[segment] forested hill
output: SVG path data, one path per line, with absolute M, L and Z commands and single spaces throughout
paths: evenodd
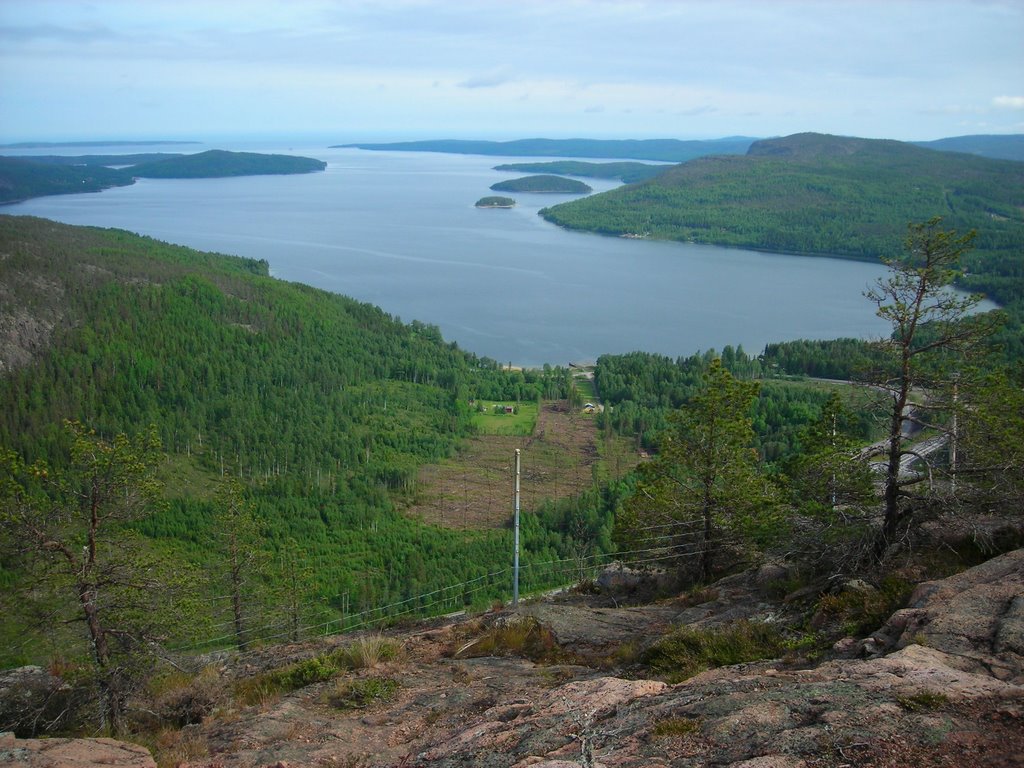
M 971 135 L 945 138 L 926 142 L 914 142 L 916 145 L 936 150 L 967 153 L 990 158 L 1024 161 L 1024 134 L 1012 135 Z
M 1024 298 L 1024 163 L 929 150 L 907 143 L 800 133 L 789 137 L 754 142 L 745 156 L 719 156 L 699 158 L 677 166 L 648 181 L 544 209 L 540 215 L 562 226 L 612 235 L 627 235 L 734 246 L 783 252 L 869 259 L 899 254 L 908 223 L 943 216 L 945 226 L 963 231 L 977 229 L 976 249 L 968 265 L 972 274 L 969 285 L 1006 304 Z
M 68 466 L 72 436 L 63 421 L 78 420 L 107 440 L 118 434 L 137 435 L 154 425 L 167 459 L 161 471 L 166 502 L 138 528 L 172 563 L 182 559 L 217 575 L 216 491 L 225 475 L 241 479 L 261 523 L 260 557 L 283 565 L 283 549 L 296 547 L 306 589 L 305 608 L 345 603 L 350 610 L 367 609 L 488 574 L 509 546 L 506 530 L 479 533 L 441 530 L 407 518 L 394 509 L 395 496 L 412 492 L 420 465 L 446 458 L 472 429 L 471 398 L 513 403 L 568 396 L 568 370 L 512 371 L 446 343 L 437 328 L 417 321 L 407 325 L 369 304 L 269 277 L 267 262 L 200 252 L 120 231 L 68 226 L 37 218 L 0 215 L 0 460 L 11 450 L 28 461 L 45 460 L 54 471 Z M 536 548 L 526 536 L 524 557 L 559 558 L 548 534 L 538 535 Z M 0 662 L 6 652 L 23 626 L 13 620 L 0 629 Z M 0 585 L 19 577 L 0 554 Z M 223 595 L 215 579 L 196 588 Z M 280 588 L 282 576 L 267 572 L 268 587 Z M 487 591 L 473 591 L 471 599 L 490 599 Z
M 0 203 L 11 202 L 47 195 L 100 191 L 109 187 L 131 185 L 136 178 L 210 178 L 255 175 L 301 174 L 325 170 L 326 162 L 302 156 L 209 150 L 193 154 L 162 154 L 59 156 L 50 155 L 35 157 L 0 157 Z
M 210 466 L 227 457 L 236 473 L 248 477 L 284 469 L 358 474 L 391 484 L 403 482 L 420 462 L 444 457 L 467 427 L 469 396 L 533 400 L 538 395 L 529 374 L 501 372 L 495 362 L 470 355 L 443 341 L 437 328 L 416 322 L 406 326 L 377 308 L 341 296 L 267 277 L 268 263 L 203 253 L 118 231 L 67 226 L 35 218 L 1 216 L 0 237 L 3 303 L 0 307 L 0 358 L 4 363 L 0 385 L 0 443 L 36 458 L 59 452 L 59 426 L 64 419 L 81 419 L 108 435 L 155 423 L 166 448 L 177 452 L 202 443 Z

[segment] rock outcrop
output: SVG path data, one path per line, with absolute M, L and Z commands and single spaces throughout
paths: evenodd
M 148 750 L 140 746 L 110 739 L 72 739 L 62 738 L 40 739 L 16 739 L 10 734 L 0 734 L 0 765 L 9 765 L 21 768 L 156 768 L 156 763 Z
M 858 649 L 862 654 L 799 667 L 780 659 L 712 669 L 679 684 L 614 676 L 591 661 L 617 642 L 637 643 L 679 621 L 712 628 L 725 617 L 769 619 L 788 608 L 751 588 L 758 575 L 728 579 L 700 595 L 643 609 L 559 604 L 558 600 L 522 608 L 535 621 L 543 622 L 560 645 L 551 652 L 556 663 L 538 664 L 513 655 L 463 659 L 454 653 L 487 628 L 468 622 L 441 625 L 403 636 L 405 658 L 349 674 L 353 683 L 388 677 L 400 684 L 392 700 L 355 709 L 339 709 L 331 703 L 339 681 L 322 682 L 191 728 L 190 738 L 201 738 L 206 756 L 185 763 L 192 768 L 355 765 L 364 768 L 431 766 L 442 768 L 562 768 L 577 766 L 616 768 L 834 768 L 852 766 L 935 768 L 1024 767 L 1024 688 L 1021 683 L 1021 602 L 1024 597 L 1024 553 L 1022 549 L 945 580 L 921 584 L 909 603 Z

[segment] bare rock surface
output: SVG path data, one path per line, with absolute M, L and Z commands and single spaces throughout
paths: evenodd
M 1024 551 L 1017 550 L 940 581 L 923 582 L 914 590 L 907 608 L 897 612 L 873 637 L 884 647 L 904 648 L 912 644 L 922 644 L 942 652 L 944 665 L 971 672 L 987 673 L 1001 680 L 1024 685 Z
M 809 668 L 788 667 L 782 659 L 711 669 L 675 686 L 646 679 L 629 679 L 589 666 L 535 663 L 518 657 L 452 658 L 473 631 L 456 623 L 402 636 L 405 658 L 349 675 L 355 679 L 387 677 L 401 684 L 393 700 L 357 709 L 339 709 L 330 702 L 335 681 L 319 683 L 199 726 L 208 755 L 187 763 L 191 768 L 270 768 L 278 766 L 557 768 L 582 765 L 627 768 L 711 766 L 737 768 L 836 768 L 852 766 L 935 768 L 1024 767 L 1024 689 L 1019 680 L 1021 576 L 1024 552 L 1020 550 L 949 579 L 923 584 L 905 610 L 897 612 L 877 635 L 887 652 L 871 658 L 836 658 Z M 671 602 L 641 610 L 548 601 L 522 610 L 548 625 L 560 642 L 598 648 L 623 639 L 643 640 L 646 632 L 657 633 L 683 616 L 710 627 L 723 616 L 771 617 L 778 607 L 756 592 L 740 598 L 745 586 L 737 579 L 707 591 L 704 603 Z
M 16 739 L 10 734 L 1 734 L 0 739 L 0 766 L 8 765 L 23 768 L 156 768 L 156 763 L 148 750 L 140 746 L 106 738 L 92 739 L 72 739 L 62 738 L 40 739 Z

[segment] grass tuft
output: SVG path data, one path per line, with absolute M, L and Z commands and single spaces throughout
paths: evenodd
M 786 650 L 786 640 L 774 626 L 742 620 L 720 628 L 712 629 L 696 629 L 681 627 L 657 642 L 641 656 L 641 660 L 651 671 L 673 683 L 679 682 L 707 669 L 770 658 L 776 658 Z
M 365 708 L 374 704 L 392 700 L 399 689 L 399 684 L 395 679 L 384 677 L 370 677 L 357 680 L 343 679 L 338 681 L 334 689 L 327 697 L 328 701 L 334 706 L 340 709 L 352 709 Z
M 928 691 L 922 691 L 915 694 L 897 696 L 897 702 L 906 710 L 912 712 L 918 712 L 933 711 L 945 707 L 949 702 L 948 696 L 940 692 Z

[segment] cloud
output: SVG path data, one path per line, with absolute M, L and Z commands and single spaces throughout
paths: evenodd
M 506 73 L 498 71 L 482 73 L 472 76 L 458 83 L 459 87 L 471 89 L 484 88 L 494 88 L 511 82 L 512 78 Z
M 588 107 L 584 111 L 585 113 L 592 114 L 601 113 L 605 111 L 605 107 L 602 105 L 597 105 Z
M 36 24 L 34 25 L 0 25 L 0 39 L 12 43 L 28 43 L 38 41 L 55 41 L 80 45 L 84 43 L 99 41 L 117 41 L 123 38 L 106 27 L 95 25 L 85 25 L 76 27 L 64 26 L 53 24 Z
M 998 108 L 1017 109 L 1024 109 L 1024 96 L 998 96 L 993 98 L 992 102 L 994 106 Z

